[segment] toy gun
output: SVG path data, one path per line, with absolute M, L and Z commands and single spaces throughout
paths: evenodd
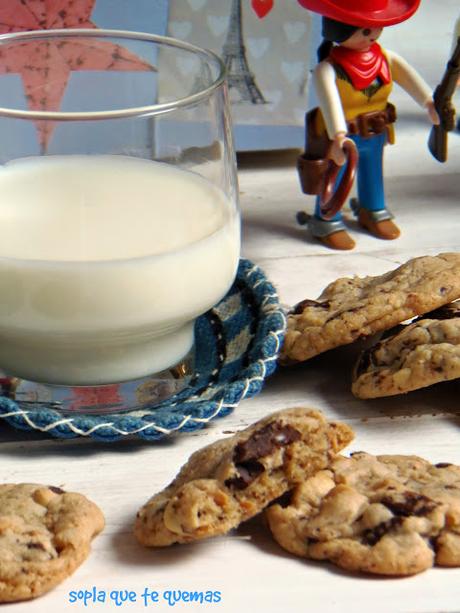
M 451 100 L 455 91 L 460 74 L 460 38 L 459 36 L 455 50 L 447 66 L 441 82 L 435 90 L 433 97 L 436 110 L 440 118 L 440 125 L 434 125 L 431 131 L 428 144 L 429 149 L 432 154 L 438 161 L 443 162 L 447 161 L 447 150 L 448 132 L 453 130 L 455 126 L 455 110 L 452 104 Z

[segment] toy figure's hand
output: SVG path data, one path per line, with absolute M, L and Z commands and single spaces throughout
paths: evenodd
M 345 165 L 346 159 L 346 155 L 343 149 L 344 142 L 348 139 L 344 132 L 338 132 L 335 136 L 329 151 L 329 156 L 336 165 L 341 166 Z
M 433 100 L 429 100 L 425 105 L 426 110 L 427 109 L 429 117 L 433 125 L 439 125 L 440 123 L 440 118 L 436 110 L 434 101 Z

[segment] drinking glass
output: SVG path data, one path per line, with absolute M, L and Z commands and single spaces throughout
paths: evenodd
M 227 294 L 236 274 L 240 244 L 237 182 L 224 68 L 219 58 L 210 52 L 170 38 L 124 31 L 75 29 L 24 32 L 0 36 L 0 214 L 2 233 L 0 244 L 0 359 L 2 393 L 28 406 L 52 406 L 63 411 L 111 412 L 155 404 L 186 386 L 193 375 L 194 321 Z

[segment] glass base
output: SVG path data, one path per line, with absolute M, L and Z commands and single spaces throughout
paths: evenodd
M 127 411 L 141 410 L 146 407 L 151 408 L 181 391 L 189 385 L 194 375 L 194 353 L 193 348 L 178 364 L 166 370 L 138 379 L 120 383 L 95 386 L 65 386 L 40 383 L 6 375 L 0 372 L 0 396 L 9 397 L 25 409 L 38 409 L 42 408 L 53 409 L 66 414 L 103 414 Z

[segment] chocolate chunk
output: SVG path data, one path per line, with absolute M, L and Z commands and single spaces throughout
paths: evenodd
M 234 489 L 243 490 L 255 480 L 258 476 L 264 472 L 264 468 L 262 464 L 256 460 L 248 460 L 247 462 L 236 464 L 239 477 L 234 477 L 225 481 L 226 486 Z
M 394 517 L 389 520 L 382 522 L 373 528 L 364 531 L 362 537 L 364 544 L 371 546 L 373 546 L 384 536 L 393 529 L 401 525 L 402 521 L 403 521 L 401 517 Z
M 62 494 L 66 492 L 62 489 L 58 487 L 54 486 L 48 486 L 48 490 L 49 489 L 53 492 L 57 494 Z
M 452 466 L 452 464 L 451 463 L 441 462 L 442 463 L 438 463 L 434 466 L 437 468 L 446 468 Z
M 328 309 L 330 305 L 329 301 L 320 302 L 313 300 L 305 299 L 294 306 L 292 310 L 291 309 L 291 314 L 298 315 L 302 313 L 307 307 L 315 307 L 317 308 Z
M 42 543 L 38 542 L 31 542 L 27 544 L 27 548 L 30 549 L 38 549 L 44 551 L 45 551 L 45 547 Z
M 419 516 L 423 516 L 428 514 L 434 510 L 438 505 L 438 503 L 423 495 L 410 492 L 405 492 L 402 496 L 402 500 L 397 500 L 387 497 L 382 498 L 380 502 L 390 510 L 394 515 L 402 517 L 408 517 L 412 515 Z
M 234 460 L 235 464 L 240 464 L 252 460 L 261 458 L 270 454 L 277 448 L 287 445 L 300 439 L 300 433 L 290 425 L 283 425 L 275 422 L 268 425 L 254 433 L 247 441 L 241 442 L 236 446 L 234 453 Z
M 287 445 L 300 439 L 300 433 L 290 425 L 284 425 L 274 422 L 257 431 L 246 441 L 238 443 L 234 450 L 233 459 L 238 476 L 226 480 L 225 485 L 232 488 L 239 489 L 244 489 L 258 477 L 264 471 L 264 467 L 258 460 L 269 455 L 276 449 Z

